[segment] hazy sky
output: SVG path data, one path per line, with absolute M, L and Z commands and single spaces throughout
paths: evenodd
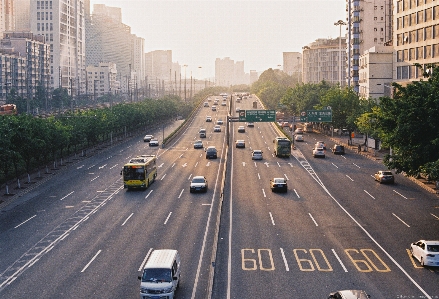
M 228 57 L 235 61 L 244 61 L 245 72 L 252 70 L 261 72 L 269 68 L 276 68 L 283 63 L 282 52 L 301 52 L 302 47 L 320 38 L 338 38 L 340 28 L 333 23 L 341 19 L 346 20 L 345 0 L 285 0 L 281 1 L 223 0 L 203 0 L 195 1 L 177 0 L 173 1 L 159 0 L 91 0 L 91 6 L 98 3 L 121 8 L 123 22 L 131 27 L 131 32 L 145 39 L 145 52 L 156 50 L 172 50 L 172 60 L 182 65 L 187 64 L 187 78 L 192 74 L 196 78 L 214 78 L 215 59 Z M 342 36 L 347 31 L 343 25 Z

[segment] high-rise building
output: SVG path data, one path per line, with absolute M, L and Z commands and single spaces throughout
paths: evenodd
M 424 71 L 429 71 L 426 65 L 439 62 L 439 7 L 437 1 L 407 1 L 397 0 L 394 6 L 394 20 L 393 45 L 395 52 L 393 60 L 393 80 L 402 84 L 402 82 L 408 82 L 422 78 Z M 423 67 L 421 70 L 413 65 L 417 63 Z
M 180 69 L 178 65 L 178 70 L 175 69 L 175 66 L 172 61 L 172 50 L 155 50 L 144 54 L 145 76 L 147 77 L 147 81 L 150 88 L 155 89 L 159 82 L 164 82 L 167 87 L 166 89 L 177 89 L 171 87 L 176 85 L 176 81 L 175 83 L 176 71 L 178 75 L 177 79 L 179 81 Z
M 15 2 L 15 31 L 31 31 L 31 27 L 30 16 L 31 16 L 30 11 L 31 0 L 14 0 Z
M 92 97 L 95 102 L 97 98 L 107 94 L 114 94 L 118 93 L 119 89 L 119 83 L 116 79 L 117 71 L 115 63 L 99 63 L 99 65 L 97 66 L 90 65 L 86 67 L 87 73 L 87 96 Z
M 339 46 L 339 38 L 335 39 L 319 39 L 308 45 L 303 47 L 302 68 L 303 73 L 302 78 L 303 83 L 319 83 L 323 80 L 331 84 L 341 83 L 341 86 L 345 86 L 344 77 L 344 70 L 346 58 L 346 52 L 342 49 L 345 49 L 346 41 L 344 37 L 341 40 L 342 47 Z M 340 75 L 340 69 L 342 73 Z
M 31 0 L 31 29 L 33 33 L 46 36 L 46 41 L 50 44 L 51 58 L 50 72 L 51 76 L 51 85 L 55 88 L 63 87 L 67 89 L 69 93 L 77 94 L 85 92 L 85 21 L 84 0 L 68 0 L 46 1 L 39 1 Z
M 232 85 L 249 84 L 250 76 L 246 76 L 244 69 L 244 61 L 237 61 L 236 63 L 228 57 L 223 58 L 225 59 L 216 58 L 215 65 L 215 82 L 216 86 L 220 86 L 229 87 Z
M 353 87 L 355 91 L 359 92 L 359 59 L 363 52 L 375 46 L 383 45 L 392 39 L 391 31 L 392 25 L 392 1 L 386 0 L 363 1 L 359 0 L 346 0 L 347 19 L 348 23 L 347 42 L 348 47 L 346 49 L 348 58 L 347 73 L 347 77 L 348 85 Z
M 116 64 L 118 73 L 118 79 L 121 83 L 121 92 L 130 94 L 133 89 L 141 88 L 144 83 L 144 51 L 144 39 L 131 34 L 131 28 L 122 23 L 122 13 L 120 8 L 114 7 L 109 7 L 103 4 L 95 4 L 93 7 L 93 14 L 86 18 L 87 23 L 86 42 L 86 64 L 97 66 L 102 62 Z M 86 10 L 90 10 L 89 6 Z
M 283 52 L 283 71 L 289 75 L 294 76 L 299 78 L 298 80 L 303 81 L 301 80 L 302 72 L 302 54 L 299 52 Z
M 0 0 L 0 39 L 3 35 L 3 32 L 8 31 L 13 31 L 15 30 L 15 26 L 14 1 L 12 0 Z

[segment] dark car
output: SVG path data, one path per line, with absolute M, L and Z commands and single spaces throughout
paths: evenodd
M 335 144 L 332 149 L 333 154 L 338 154 L 343 155 L 345 154 L 345 150 L 343 145 L 341 145 Z
M 245 148 L 245 140 L 236 140 L 235 144 L 236 146 L 236 148 Z
M 206 150 L 206 159 L 216 159 L 217 157 L 217 151 L 215 147 L 213 146 L 209 146 Z
M 392 172 L 390 171 L 379 171 L 374 174 L 374 179 L 380 183 L 386 183 L 393 184 L 394 182 L 394 176 Z
M 272 192 L 278 192 L 276 191 L 283 192 L 287 192 L 287 180 L 284 178 L 274 178 L 270 180 L 270 187 Z

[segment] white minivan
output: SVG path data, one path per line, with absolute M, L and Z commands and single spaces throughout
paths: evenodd
M 180 276 L 180 257 L 177 250 L 167 249 L 153 250 L 144 267 L 143 274 L 137 278 L 141 281 L 140 288 L 140 298 L 143 299 L 166 298 L 173 299 L 176 290 L 179 284 Z

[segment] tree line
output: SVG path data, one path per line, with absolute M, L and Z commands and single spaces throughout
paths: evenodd
M 251 92 L 257 95 L 263 102 L 266 108 L 279 111 L 298 116 L 302 111 L 311 110 L 320 110 L 330 106 L 332 111 L 332 123 L 327 124 L 335 128 L 346 128 L 350 132 L 359 131 L 380 140 L 383 148 L 391 149 L 390 153 L 386 154 L 383 162 L 389 169 L 393 169 L 398 173 L 403 172 L 410 176 L 426 175 L 431 180 L 439 180 L 439 68 L 434 65 L 428 65 L 423 68 L 417 64 L 420 69 L 425 70 L 423 79 L 409 83 L 405 86 L 397 83 L 392 83 L 393 97 L 381 97 L 377 99 L 368 99 L 360 98 L 352 88 L 329 84 L 323 80 L 319 84 L 309 83 L 298 83 L 296 79 L 279 70 L 269 69 L 262 73 L 258 81 L 251 86 Z
M 45 118 L 37 117 L 23 113 L 16 115 L 0 116 L 0 183 L 3 184 L 14 177 L 18 178 L 22 173 L 30 173 L 33 169 L 38 168 L 63 158 L 73 153 L 78 153 L 83 150 L 117 137 L 138 132 L 143 132 L 152 126 L 180 116 L 185 117 L 190 114 L 194 106 L 193 102 L 183 103 L 179 97 L 173 96 L 167 96 L 158 100 L 148 99 L 133 103 L 120 103 L 109 107 L 68 111 L 61 114 L 55 114 Z

